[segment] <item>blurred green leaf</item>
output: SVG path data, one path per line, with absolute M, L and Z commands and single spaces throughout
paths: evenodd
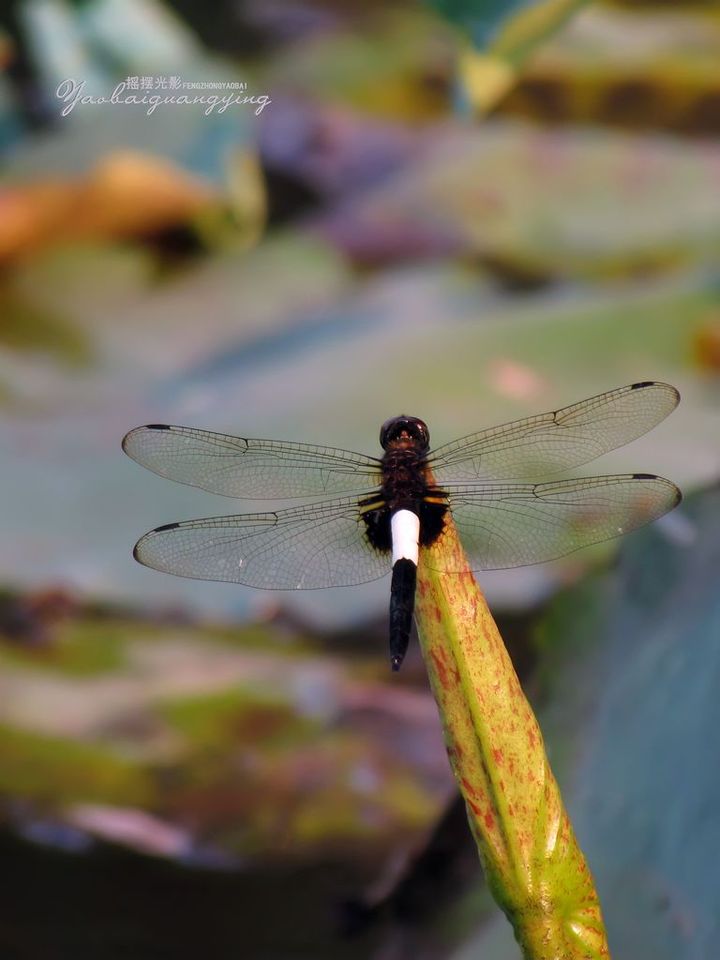
M 146 770 L 107 746 L 77 742 L 0 725 L 0 790 L 17 796 L 49 801 L 56 805 L 72 801 L 149 805 L 153 799 L 154 789 L 152 779 Z
M 90 344 L 69 318 L 51 306 L 37 305 L 7 282 L 0 289 L 0 313 L 2 320 L 0 327 L 0 343 L 11 350 L 48 355 L 71 367 L 87 366 L 91 358 Z
M 302 739 L 317 731 L 317 724 L 298 714 L 292 703 L 280 696 L 238 684 L 229 689 L 202 695 L 170 699 L 160 705 L 160 714 L 184 735 L 193 747 L 220 750 L 230 750 L 245 744 L 256 747 L 274 742 Z
M 106 673 L 123 668 L 125 662 L 123 641 L 133 629 L 133 625 L 122 622 L 111 623 L 104 620 L 80 619 L 49 628 L 47 641 L 37 646 L 25 643 L 4 643 L 0 648 L 0 665 L 4 668 L 13 664 L 42 670 L 54 669 L 68 675 L 82 677 Z

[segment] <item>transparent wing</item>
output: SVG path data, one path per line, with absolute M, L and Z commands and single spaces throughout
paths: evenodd
M 145 534 L 135 546 L 135 558 L 145 565 L 164 572 L 191 578 L 234 582 L 255 587 L 277 589 L 308 589 L 357 584 L 380 578 L 390 571 L 391 556 L 376 551 L 368 541 L 357 498 L 340 498 L 271 512 L 209 518 L 167 525 Z
M 161 476 L 218 494 L 238 498 L 261 499 L 307 497 L 359 492 L 381 482 L 379 460 L 353 452 L 303 443 L 248 439 L 193 428 L 158 424 L 139 427 L 129 432 L 123 440 L 123 449 L 132 459 Z
M 656 382 L 641 382 L 617 389 L 549 413 L 534 416 L 480 432 L 442 446 L 430 454 L 429 463 L 437 482 L 444 486 L 446 481 L 524 479 L 537 479 L 579 466 L 644 434 L 661 421 L 678 405 L 679 394 L 672 385 Z
M 452 514 L 473 569 L 497 569 L 537 563 L 557 558 L 589 545 L 627 533 L 665 514 L 680 502 L 681 494 L 678 488 L 668 480 L 648 474 L 630 474 L 568 480 L 537 484 L 500 484 L 446 485 Z M 439 553 L 432 551 L 427 559 L 434 568 L 446 569 Z

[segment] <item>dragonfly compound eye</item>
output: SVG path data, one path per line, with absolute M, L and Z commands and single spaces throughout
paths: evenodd
M 418 418 L 402 415 L 388 420 L 382 425 L 380 433 L 380 442 L 383 449 L 387 449 L 388 444 L 400 440 L 412 440 L 422 452 L 429 447 L 429 432 L 426 424 Z

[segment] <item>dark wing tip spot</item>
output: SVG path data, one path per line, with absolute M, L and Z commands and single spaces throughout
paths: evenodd
M 640 480 L 647 480 L 660 481 L 666 485 L 672 487 L 674 490 L 674 501 L 672 507 L 667 509 L 672 509 L 682 502 L 683 497 L 682 492 L 672 481 L 654 474 L 644 473 L 634 473 L 632 478 Z
M 131 440 L 139 431 L 150 430 L 169 430 L 171 429 L 170 425 L 164 424 L 147 424 L 147 425 L 136 427 L 131 430 L 124 436 L 121 444 L 123 451 L 132 456 L 129 452 L 129 445 Z
M 168 524 L 162 525 L 150 531 L 141 537 L 137 542 L 133 550 L 133 556 L 135 560 L 144 565 L 147 565 L 146 561 L 140 556 L 141 549 L 147 540 L 155 534 L 178 528 L 180 526 L 180 522 L 173 522 Z
M 675 398 L 675 406 L 681 399 L 679 391 L 673 385 L 660 381 L 643 381 L 631 384 L 631 389 L 633 390 L 654 387 L 662 388 L 672 393 Z

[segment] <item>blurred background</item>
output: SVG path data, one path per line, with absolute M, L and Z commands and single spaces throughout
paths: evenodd
M 650 471 L 673 478 L 686 493 L 682 507 L 647 530 L 552 564 L 480 576 L 547 739 L 548 751 L 597 883 L 615 960 L 712 960 L 720 937 L 720 767 L 716 756 L 720 705 L 720 6 L 717 2 L 414 0 L 389 4 L 351 0 L 175 0 L 28 0 L 0 6 L 0 854 L 5 881 L 0 911 L 0 951 L 6 960 L 208 958 L 423 960 L 519 960 L 509 925 L 488 896 L 448 766 L 438 720 L 416 644 L 399 676 L 388 672 L 387 583 L 289 595 L 172 578 L 134 564 L 131 546 L 145 530 L 173 520 L 260 509 L 161 480 L 122 456 L 120 438 L 140 422 L 182 423 L 247 436 L 305 440 L 378 454 L 378 425 L 401 411 L 427 419 L 435 443 L 639 380 L 667 379 L 683 394 L 679 409 L 650 435 L 592 465 L 590 472 Z M 240 103 L 154 103 L 152 97 L 232 94 Z

